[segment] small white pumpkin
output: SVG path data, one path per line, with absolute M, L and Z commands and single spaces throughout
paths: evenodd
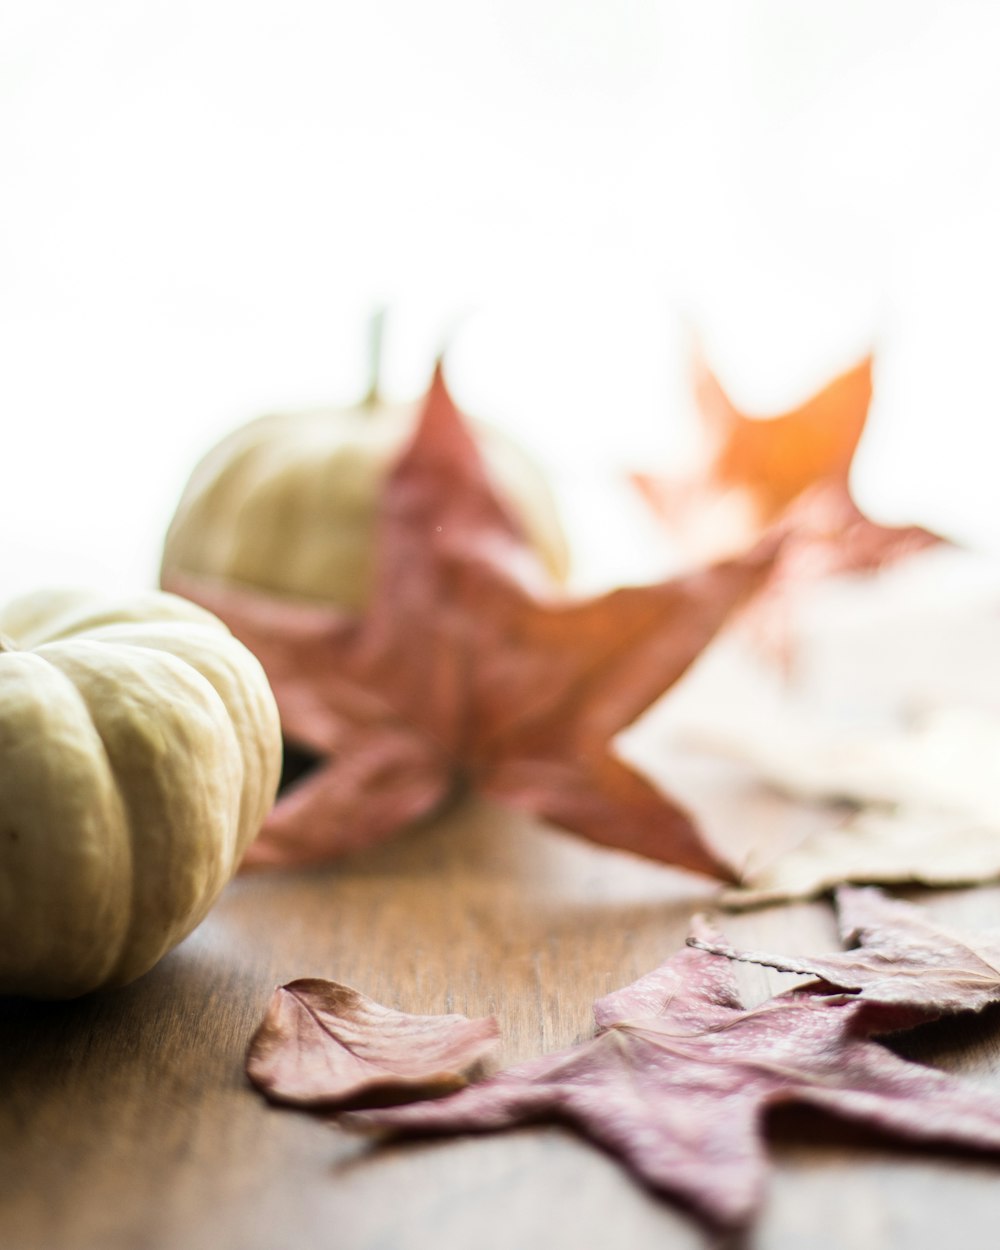
M 422 404 L 389 405 L 375 400 L 352 408 L 308 410 L 259 418 L 229 434 L 196 466 L 182 496 L 165 541 L 161 577 L 168 586 L 174 573 L 209 577 L 358 611 L 366 605 L 372 585 L 376 518 L 381 488 L 418 417 Z M 567 544 L 544 473 L 518 444 L 491 426 L 473 420 L 471 427 L 499 494 L 522 525 L 527 538 L 556 580 L 564 580 L 567 570 Z
M 117 600 L 74 590 L 33 593 L 0 609 L 0 993 L 58 999 L 129 982 L 149 969 L 199 923 L 233 873 L 273 802 L 280 769 L 281 747 L 276 705 L 260 665 L 215 616 L 175 596 L 155 591 Z

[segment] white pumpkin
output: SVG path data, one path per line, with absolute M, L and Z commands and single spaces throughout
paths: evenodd
M 125 984 L 149 969 L 201 921 L 234 871 L 274 800 L 282 752 L 276 705 L 260 665 L 215 616 L 175 596 L 153 591 L 118 600 L 71 590 L 31 594 L 0 609 L 0 993 L 45 997 L 72 997 L 99 987 Z
M 359 611 L 366 604 L 372 585 L 374 540 L 379 491 L 414 425 L 422 404 L 393 405 L 370 403 L 344 409 L 321 409 L 259 418 L 229 434 L 194 468 L 165 540 L 161 580 L 168 586 L 174 573 L 199 575 Z M 487 424 L 471 422 L 479 447 L 498 490 L 553 576 L 562 581 L 567 573 L 567 547 L 556 509 L 543 472 L 514 441 Z

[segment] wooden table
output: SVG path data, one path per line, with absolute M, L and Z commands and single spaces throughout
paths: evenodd
M 592 1000 L 653 967 L 681 945 L 691 913 L 711 904 L 712 883 L 588 844 L 471 798 L 392 843 L 319 871 L 260 874 L 236 879 L 202 927 L 155 970 L 128 988 L 65 1004 L 0 1003 L 0 1244 L 6 1250 L 497 1250 L 578 1250 L 582 1247 L 704 1247 L 718 1243 L 691 1216 L 632 1181 L 617 1162 L 566 1129 L 542 1126 L 501 1134 L 383 1147 L 303 1114 L 271 1107 L 245 1082 L 243 1054 L 275 985 L 303 975 L 336 978 L 402 1010 L 498 1015 L 504 1064 L 588 1036 Z M 992 1247 L 1000 1245 L 1000 1158 L 906 1149 L 810 1114 L 783 1114 L 769 1122 L 774 1172 L 762 1217 L 741 1245 L 759 1250 Z M 727 846 L 799 834 L 817 820 L 817 811 L 783 800 L 729 766 L 677 755 L 664 773 Z M 937 1024 L 907 1035 L 905 1054 L 1000 1088 L 1000 1011 Z M 727 917 L 725 929 L 740 942 L 803 951 L 838 946 L 830 905 L 816 901 Z M 921 895 L 939 916 L 972 925 L 997 923 L 1000 890 L 992 887 Z M 754 1000 L 793 982 L 761 969 L 741 968 L 742 985 Z

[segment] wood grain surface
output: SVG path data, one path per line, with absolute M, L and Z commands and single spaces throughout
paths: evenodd
M 381 1147 L 308 1115 L 269 1107 L 244 1079 L 243 1054 L 275 985 L 303 975 L 335 978 L 401 1010 L 499 1016 L 503 1064 L 570 1043 L 591 1031 L 591 1001 L 654 967 L 682 943 L 691 913 L 712 904 L 713 883 L 597 847 L 471 798 L 383 847 L 317 871 L 263 873 L 236 879 L 202 927 L 152 972 L 130 987 L 59 1005 L 0 1000 L 0 1244 L 4 1250 L 320 1250 L 566 1250 L 601 1246 L 703 1248 L 718 1243 L 684 1211 L 633 1182 L 616 1161 L 563 1127 L 539 1126 L 501 1134 Z M 753 1250 L 939 1250 L 942 1245 L 991 1248 L 1000 1243 L 1000 1157 L 901 1148 L 812 1114 L 784 1113 L 768 1122 L 774 1170 L 762 1216 L 740 1245 Z M 818 822 L 817 812 L 777 797 L 728 765 L 677 755 L 666 769 L 673 784 L 731 853 L 801 834 Z M 907 1035 L 905 1054 L 1000 1088 L 1000 1011 L 938 1024 Z M 726 930 L 740 942 L 793 950 L 834 949 L 838 944 L 830 905 L 816 901 L 727 916 Z M 918 894 L 941 917 L 974 926 L 997 923 L 1000 891 L 991 888 Z M 740 969 L 743 987 L 753 1000 L 794 983 L 789 977 L 750 967 Z

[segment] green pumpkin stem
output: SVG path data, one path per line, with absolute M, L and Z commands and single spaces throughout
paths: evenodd
M 383 336 L 386 310 L 383 306 L 373 312 L 369 322 L 368 339 L 369 357 L 368 388 L 362 401 L 362 406 L 369 409 L 375 409 L 381 402 L 380 387 L 383 358 Z

